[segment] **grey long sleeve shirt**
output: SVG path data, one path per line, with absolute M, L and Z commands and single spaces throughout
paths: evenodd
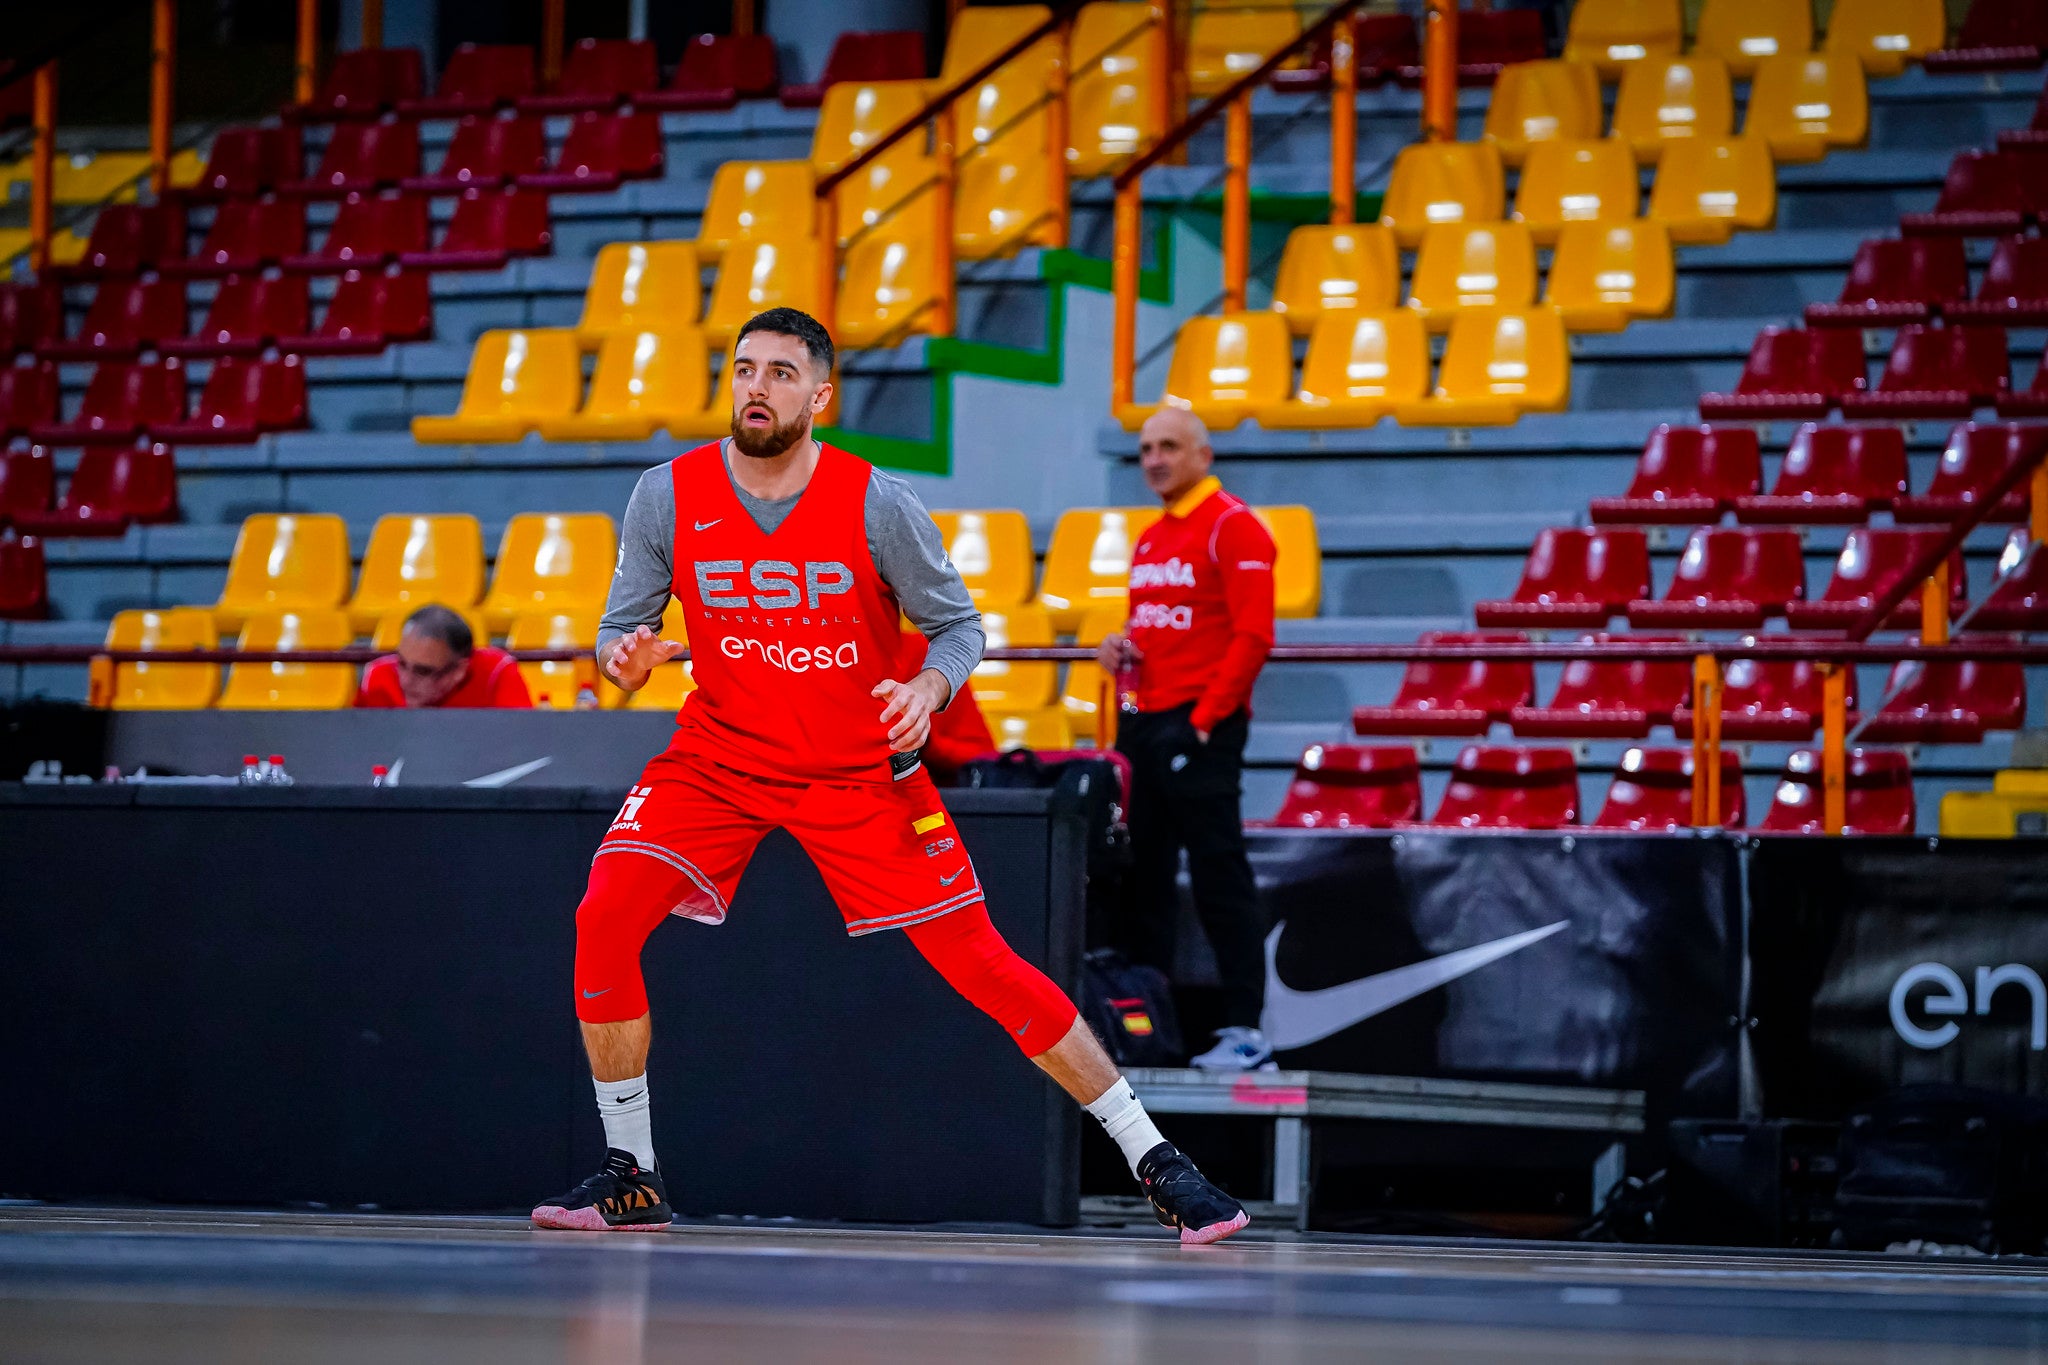
M 864 510 L 866 536 L 875 569 L 896 594 L 904 613 L 929 641 L 925 666 L 942 673 L 955 696 L 981 658 L 986 639 L 980 617 L 928 513 L 906 481 L 877 469 L 869 481 Z M 664 464 L 644 472 L 629 499 L 621 539 L 619 560 L 600 626 L 597 649 L 601 661 L 614 641 L 642 625 L 658 628 L 672 591 L 678 510 L 670 467 Z M 794 508 L 800 495 L 774 500 L 756 498 L 733 482 L 733 492 L 764 534 L 772 534 Z

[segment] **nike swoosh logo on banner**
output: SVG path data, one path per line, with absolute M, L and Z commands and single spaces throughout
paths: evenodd
M 721 522 L 724 518 L 718 518 L 710 521 L 694 522 L 695 531 L 702 532 L 715 526 Z
M 1283 920 L 1265 939 L 1267 977 L 1266 996 L 1260 1026 L 1275 1050 L 1299 1047 L 1321 1040 L 1466 975 L 1568 927 L 1566 920 L 1324 989 L 1300 992 L 1287 987 L 1276 970 L 1277 945 L 1285 925 Z
M 465 781 L 462 785 L 468 788 L 494 789 L 506 787 L 526 776 L 548 766 L 552 761 L 551 755 L 540 758 Z

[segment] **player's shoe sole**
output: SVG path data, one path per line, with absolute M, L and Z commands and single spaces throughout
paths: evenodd
M 1199 1229 L 1182 1227 L 1179 1232 L 1180 1244 L 1187 1246 L 1213 1244 L 1229 1237 L 1247 1226 L 1250 1220 L 1248 1213 L 1240 1210 L 1234 1218 Z
M 571 1210 L 557 1205 L 543 1205 L 531 1210 L 531 1221 L 536 1227 L 554 1230 L 570 1230 L 604 1232 L 666 1232 L 673 1226 L 669 1220 L 611 1224 L 595 1206 Z

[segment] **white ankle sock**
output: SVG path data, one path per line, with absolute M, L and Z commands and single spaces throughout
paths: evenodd
M 627 1080 L 612 1082 L 594 1080 L 598 1106 L 605 1130 L 607 1146 L 630 1152 L 641 1169 L 652 1171 L 656 1166 L 651 1139 L 651 1115 L 645 1074 Z
M 1083 1107 L 1101 1122 L 1107 1135 L 1119 1145 L 1135 1177 L 1141 1157 L 1165 1140 L 1145 1110 L 1128 1081 L 1120 1077 L 1098 1098 Z

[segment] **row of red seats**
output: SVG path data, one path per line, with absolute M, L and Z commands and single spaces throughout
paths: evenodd
M 41 543 L 33 538 L 0 538 L 0 619 L 40 619 L 47 615 L 48 597 L 46 560 Z
M 1980 408 L 1994 408 L 2007 417 L 2048 415 L 2048 362 L 2041 366 L 2027 390 L 2013 391 L 2005 328 L 1982 325 L 1936 326 L 1913 324 L 1901 327 L 1875 387 L 1869 386 L 1862 331 L 1840 327 L 1766 327 L 1754 342 L 1734 392 L 1702 394 L 1698 405 L 1701 416 L 1757 420 L 1822 417 L 1837 409 L 1850 416 L 1873 416 L 1895 419 L 1966 416 Z
M 1951 48 L 1926 55 L 1922 63 L 1930 72 L 1955 72 L 2034 68 L 2040 66 L 2048 49 L 2048 5 L 2041 0 L 1974 0 Z
M 548 159 L 542 120 L 532 116 L 466 116 L 458 122 L 437 171 L 423 175 L 418 124 L 394 118 L 336 126 L 313 172 L 260 187 L 292 198 L 338 198 L 389 187 L 424 193 L 450 193 L 511 183 L 546 192 L 615 189 L 624 179 L 660 176 L 664 163 L 664 145 L 658 119 L 652 113 L 590 111 L 575 117 L 552 165 Z
M 61 333 L 61 300 L 53 286 L 0 286 L 0 356 L 32 352 L 48 362 L 131 358 L 145 350 L 186 357 L 258 354 L 270 345 L 294 354 L 374 353 L 390 342 L 424 339 L 432 333 L 429 281 L 425 273 L 393 270 L 349 270 L 340 281 L 317 328 L 311 325 L 310 288 L 304 275 L 232 275 L 221 281 L 200 327 L 188 333 L 186 287 L 175 279 L 111 280 L 102 283 L 76 335 Z
M 176 468 L 172 450 L 161 442 L 147 445 L 87 445 L 61 497 L 55 495 L 55 462 L 46 448 L 0 451 L 0 524 L 29 535 L 90 536 L 123 534 L 130 525 L 170 523 L 179 520 Z
M 1490 85 L 1505 66 L 1543 59 L 1549 55 L 1542 14 L 1533 8 L 1501 11 L 1459 10 L 1456 55 L 1459 84 L 1471 86 Z M 1354 63 L 1361 87 L 1395 81 L 1408 86 L 1420 86 L 1424 76 L 1418 20 L 1402 15 L 1358 15 L 1353 20 Z M 1330 40 L 1326 37 L 1315 46 L 1305 70 L 1275 72 L 1270 83 L 1279 90 L 1320 90 L 1328 86 L 1331 66 Z
M 1971 296 L 1967 254 L 1962 239 L 1950 237 L 1906 237 L 1865 241 L 1859 247 L 1837 302 L 1808 304 L 1804 319 L 1813 326 L 1883 327 L 1925 322 L 1936 317 L 1952 322 L 1974 322 L 2016 326 L 2048 323 L 2048 238 L 2010 236 L 1999 241 L 1973 300 Z
M 1581 809 L 1577 764 L 1571 749 L 1471 745 L 1458 754 L 1444 798 L 1426 827 L 1452 829 L 1559 829 L 1580 827 Z M 1417 825 L 1421 819 L 1420 764 L 1408 746 L 1320 745 L 1305 752 L 1280 811 L 1272 822 L 1255 822 L 1269 828 L 1394 828 Z M 1692 825 L 1693 760 L 1690 751 L 1634 748 L 1625 753 L 1601 811 L 1587 829 L 1620 831 L 1669 831 Z M 1914 831 L 1915 811 L 1910 765 L 1902 752 L 1852 748 L 1846 766 L 1846 824 L 1850 833 L 1906 836 Z M 1816 753 L 1802 750 L 1792 754 L 1757 833 L 1810 834 L 1822 833 L 1820 762 Z M 1746 826 L 1741 760 L 1731 751 L 1723 750 L 1720 823 L 1729 829 Z
M 1934 210 L 1903 215 L 1900 228 L 1909 235 L 1951 235 L 1965 237 L 1997 237 L 2016 233 L 2048 216 L 2048 186 L 2043 180 L 2048 164 L 2041 159 L 2048 144 L 2010 143 L 1995 151 L 1975 150 L 1959 153 L 1950 164 Z
M 221 444 L 253 441 L 260 433 L 302 427 L 307 420 L 307 395 L 304 369 L 298 355 L 286 355 L 272 360 L 229 355 L 215 361 L 194 406 L 187 412 L 185 365 L 176 356 L 152 362 L 107 362 L 99 365 L 88 382 L 77 414 L 68 420 L 59 418 L 57 376 L 50 366 L 0 367 L 0 441 L 16 436 L 55 446 L 124 441 L 143 433 L 159 440 Z

